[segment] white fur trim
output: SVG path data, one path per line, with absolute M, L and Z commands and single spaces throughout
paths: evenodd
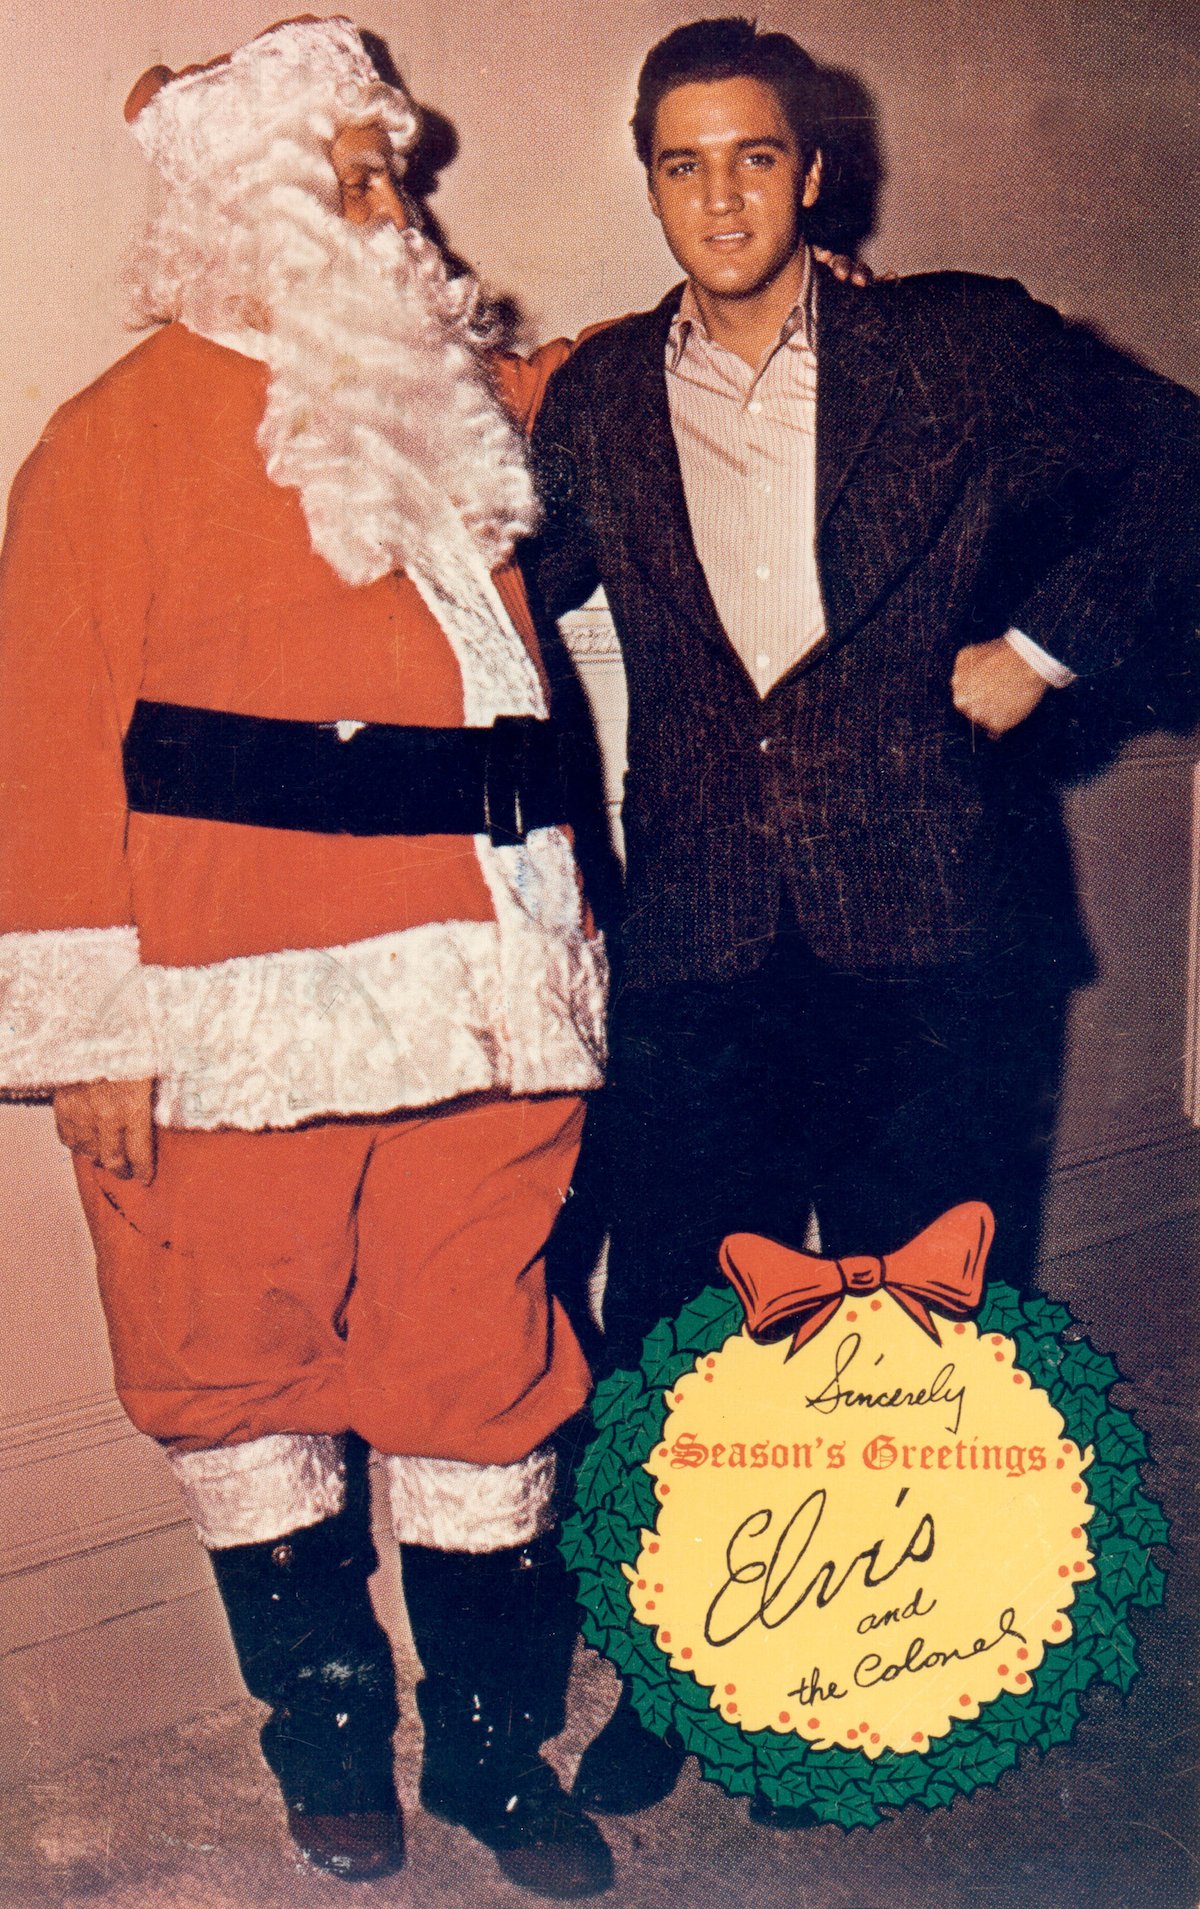
M 408 570 L 413 582 L 450 643 L 459 666 L 463 684 L 464 720 L 467 727 L 490 727 L 498 715 L 546 717 L 546 703 L 535 667 L 486 569 L 463 532 L 446 539 L 456 547 L 431 551 L 429 568 Z
M 607 966 L 603 942 L 584 935 L 571 848 L 559 830 L 545 830 L 518 847 L 493 849 L 484 837 L 475 842 L 498 914 L 498 921 L 434 923 L 344 946 L 239 957 L 202 967 L 138 967 L 133 929 L 91 930 L 0 937 L 0 1087 L 10 1093 L 44 1093 L 69 1081 L 157 1077 L 156 1118 L 165 1127 L 203 1130 L 289 1128 L 322 1116 L 382 1114 L 491 1090 L 520 1094 L 587 1091 L 602 1084 Z
M 137 929 L 123 926 L 12 933 L 0 936 L 0 1086 L 8 1093 L 44 1093 L 60 1085 L 99 1079 L 146 1079 L 157 1073 L 156 1056 L 142 983 L 146 971 L 139 967 Z
M 169 1460 L 202 1543 L 209 1549 L 264 1542 L 319 1523 L 341 1511 L 345 1501 L 344 1439 L 340 1436 L 321 1434 L 272 1434 L 241 1443 L 189 1452 L 167 1451 Z
M 531 920 L 518 902 L 508 902 L 505 923 L 435 923 L 341 947 L 236 958 L 204 968 L 146 968 L 145 986 L 163 1052 L 156 1112 L 161 1125 L 186 1128 L 286 1128 L 330 1114 L 380 1114 L 495 1089 L 519 1094 L 584 1091 L 601 1084 L 606 963 L 602 944 L 583 935 L 575 898 L 575 925 Z M 534 836 L 526 848 L 488 852 L 534 868 L 538 859 Z M 562 899 L 544 882 L 547 901 Z
M 266 125 L 293 112 L 298 98 L 319 118 L 324 137 L 331 138 L 338 125 L 377 116 L 386 124 L 399 157 L 414 144 L 419 125 L 419 114 L 406 90 L 382 82 L 354 25 L 344 16 L 320 20 L 281 22 L 234 51 L 225 61 L 176 75 L 158 90 L 132 122 L 131 131 L 145 155 L 170 179 L 189 178 L 240 153 L 249 127 Z
M 226 350 L 262 363 L 269 363 L 269 348 L 264 334 L 245 326 L 237 330 L 207 331 L 195 323 L 189 323 L 186 328 Z
M 550 1527 L 557 1461 L 551 1447 L 541 1447 L 525 1458 L 509 1465 L 473 1464 L 462 1460 L 389 1454 L 384 1459 L 395 1536 L 398 1542 L 457 1552 L 484 1553 L 520 1546 Z
M 505 1025 L 508 1033 L 509 1089 L 516 1094 L 540 1093 L 587 1055 L 590 1086 L 602 1083 L 605 1060 L 605 1009 L 608 973 L 602 942 L 583 935 L 579 882 L 571 843 L 560 828 L 533 831 L 521 845 L 496 849 L 485 836 L 476 838 L 476 850 L 498 918 Z

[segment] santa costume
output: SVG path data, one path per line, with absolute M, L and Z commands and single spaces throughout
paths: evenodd
M 417 229 L 357 229 L 343 220 L 329 146 L 345 125 L 383 128 L 399 174 L 420 116 L 345 20 L 283 22 L 222 61 L 140 81 L 126 112 L 166 187 L 139 266 L 149 337 L 54 417 L 13 489 L 0 592 L 0 1082 L 18 1096 L 89 1081 L 154 1081 L 157 1165 L 149 1186 L 75 1154 L 122 1402 L 135 1424 L 164 1444 L 215 1570 L 248 1687 L 272 1707 L 262 1740 L 302 1848 L 336 1875 L 381 1874 L 401 1858 L 389 1739 L 396 1719 L 390 1653 L 366 1593 L 373 1553 L 345 1504 L 345 1434 L 355 1432 L 382 1454 L 423 1680 L 424 1800 L 491 1843 L 512 1878 L 561 1895 L 602 1882 L 608 1853 L 536 1753 L 560 1722 L 573 1628 L 553 1536 L 554 1432 L 584 1404 L 590 1378 L 569 1322 L 546 1288 L 543 1249 L 575 1164 L 586 1092 L 601 1081 L 605 961 L 579 886 L 546 684 L 511 550 L 536 517 L 518 429 L 545 373 L 491 352 L 479 293 Z

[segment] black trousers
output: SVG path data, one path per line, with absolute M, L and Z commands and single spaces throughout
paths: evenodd
M 998 1220 L 989 1272 L 1025 1288 L 1031 1283 L 1060 1070 L 1065 993 L 1036 961 L 1009 954 L 917 977 L 833 974 L 811 958 L 798 934 L 784 932 L 758 971 L 728 983 L 627 991 L 616 1002 L 611 1031 L 610 1084 L 599 1101 L 611 1232 L 602 1371 L 636 1364 L 643 1334 L 708 1285 L 720 1281 L 716 1252 L 726 1233 L 751 1230 L 801 1248 L 815 1207 L 823 1250 L 831 1254 L 887 1253 L 960 1200 L 984 1199 Z

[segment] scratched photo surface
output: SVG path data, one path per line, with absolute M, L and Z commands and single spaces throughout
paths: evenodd
M 1195 1909 L 1200 1893 L 1195 1401 L 1200 1250 L 1200 753 L 1194 654 L 1149 642 L 1113 683 L 1054 691 L 1022 745 L 1052 754 L 1066 836 L 1028 834 L 1029 890 L 1077 910 L 1089 954 L 1069 1001 L 1037 1281 L 1121 1371 L 1115 1396 L 1148 1434 L 1147 1486 L 1173 1520 L 1165 1607 L 1136 1617 L 1141 1675 L 1127 1696 L 1092 1690 L 1074 1740 L 944 1810 L 908 1809 L 871 1830 L 763 1828 L 689 1761 L 672 1798 L 641 1815 L 602 1819 L 615 1862 L 614 1904 L 835 1909 Z M 47 1104 L 0 1102 L 0 1707 L 0 1902 L 145 1909 L 251 1909 L 325 1902 L 340 1886 L 300 1864 L 256 1743 L 265 1711 L 244 1693 L 208 1567 L 161 1450 L 131 1427 L 117 1404 L 89 1237 Z M 860 0 L 851 8 L 776 0 L 759 24 L 787 31 L 841 75 L 839 194 L 827 238 L 883 276 L 957 268 L 1009 278 L 1180 385 L 1200 389 L 1196 270 L 1198 8 L 1187 0 L 999 0 L 983 9 L 930 0 Z M 356 23 L 381 37 L 436 134 L 421 188 L 446 243 L 516 308 L 523 350 L 656 303 L 680 275 L 651 213 L 628 127 L 638 67 L 648 47 L 694 12 L 659 0 L 381 1 Z M 277 11 L 240 0 L 90 0 L 42 9 L 0 0 L 0 331 L 0 474 L 5 492 L 54 410 L 135 344 L 123 271 L 151 200 L 150 172 L 122 121 L 125 94 L 147 67 L 212 60 L 271 24 Z M 363 1903 L 499 1905 L 526 1901 L 476 1841 L 418 1808 L 421 1731 L 411 1691 L 419 1672 L 403 1609 L 395 1547 L 377 1517 L 376 1604 L 394 1642 L 399 1682 L 397 1780 L 410 1840 L 403 1872 L 357 1890 Z M 592 712 L 614 829 L 625 758 L 625 690 L 617 642 L 602 602 L 568 616 L 563 635 Z M 579 1651 L 565 1730 L 549 1754 L 565 1781 L 611 1710 L 618 1685 L 608 1664 Z M 586 1278 L 573 1263 L 561 1272 L 575 1305 Z M 593 1235 L 603 1212 L 586 1192 Z

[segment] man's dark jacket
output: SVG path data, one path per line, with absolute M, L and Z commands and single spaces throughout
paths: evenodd
M 528 566 L 545 608 L 557 616 L 604 584 L 621 642 L 631 702 L 624 818 L 627 857 L 626 982 L 634 987 L 730 978 L 760 963 L 777 923 L 784 888 L 815 955 L 837 969 L 901 973 L 954 963 L 1005 943 L 1029 893 L 1028 834 L 1014 823 L 1014 751 L 979 734 L 953 709 L 948 682 L 957 650 L 1019 628 L 1081 676 L 1117 665 L 1150 635 L 1194 612 L 1197 400 L 1135 366 L 1008 282 L 948 273 L 855 289 L 818 270 L 817 557 L 826 615 L 826 637 L 761 700 L 723 631 L 693 545 L 668 407 L 664 347 L 680 294 L 588 337 L 551 381 L 533 438 L 548 522 Z

